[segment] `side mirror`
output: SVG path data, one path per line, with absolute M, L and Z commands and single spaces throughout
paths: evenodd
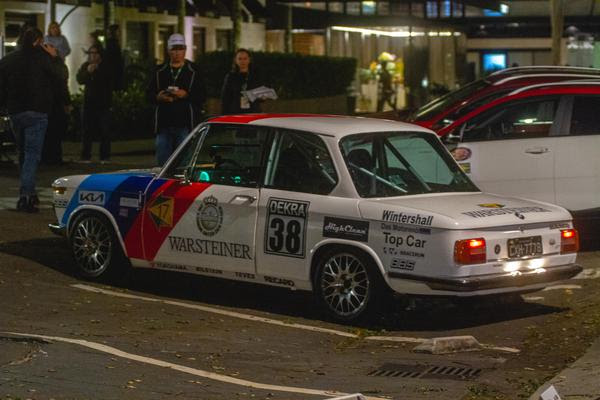
M 192 174 L 192 168 L 193 167 L 189 166 L 183 170 L 183 174 L 176 174 L 175 173 L 174 178 L 179 179 L 183 185 L 191 185 L 192 181 L 191 182 Z
M 460 142 L 461 140 L 461 135 L 456 134 L 455 132 L 452 132 L 444 136 L 444 143 L 449 144 L 456 144 Z

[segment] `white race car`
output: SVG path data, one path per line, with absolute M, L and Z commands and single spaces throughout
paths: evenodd
M 128 266 L 171 270 L 313 291 L 326 310 L 337 320 L 352 320 L 366 314 L 389 289 L 402 294 L 453 296 L 470 296 L 523 293 L 575 276 L 582 268 L 575 264 L 579 243 L 569 212 L 556 205 L 483 193 L 465 175 L 432 131 L 412 125 L 390 121 L 337 116 L 260 114 L 218 117 L 198 126 L 159 172 L 124 172 L 63 177 L 54 181 L 54 205 L 59 222 L 49 228 L 67 236 L 80 274 L 87 279 L 103 278 L 123 271 Z

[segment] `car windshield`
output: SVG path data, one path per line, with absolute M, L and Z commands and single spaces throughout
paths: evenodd
M 469 97 L 474 93 L 490 85 L 488 81 L 484 79 L 481 79 L 470 83 L 461 88 L 451 92 L 426 104 L 417 110 L 414 115 L 413 121 L 425 121 L 430 119 L 447 108 Z
M 389 197 L 429 193 L 456 192 L 476 192 L 480 190 L 473 184 L 435 136 L 427 133 L 411 132 L 375 132 L 348 136 L 341 140 L 340 145 L 346 164 L 358 193 L 362 197 Z

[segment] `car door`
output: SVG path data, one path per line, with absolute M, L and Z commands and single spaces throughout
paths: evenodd
M 309 288 L 310 252 L 318 242 L 324 240 L 326 224 L 339 222 L 343 218 L 358 218 L 357 200 L 329 195 L 338 183 L 338 174 L 334 166 L 327 143 L 319 135 L 308 133 L 279 129 L 273 141 L 269 155 L 265 176 L 265 181 L 259 202 L 259 214 L 257 236 L 257 271 L 267 283 L 301 288 L 299 282 L 303 282 L 304 288 Z
M 146 258 L 157 267 L 220 275 L 224 273 L 253 274 L 255 270 L 255 233 L 259 192 L 259 180 L 264 147 L 269 133 L 267 129 L 243 125 L 212 124 L 194 147 L 191 142 L 171 162 L 162 176 L 163 181 L 148 200 L 143 234 Z
M 550 137 L 557 128 L 556 120 L 561 99 L 556 96 L 545 96 L 522 100 L 501 103 L 474 117 L 460 127 L 461 142 L 453 153 L 465 171 L 483 191 L 514 196 L 520 196 L 555 203 L 554 174 L 554 163 L 555 149 L 553 141 Z
M 568 136 L 557 137 L 555 161 L 556 189 L 556 203 L 565 207 L 572 211 L 588 210 L 600 207 L 600 119 L 597 113 L 600 109 L 600 95 L 580 95 L 567 98 L 570 111 L 564 121 Z

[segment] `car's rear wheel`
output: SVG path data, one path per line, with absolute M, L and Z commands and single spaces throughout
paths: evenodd
M 87 279 L 97 280 L 115 277 L 120 263 L 123 266 L 125 259 L 121 247 L 112 225 L 105 216 L 99 213 L 86 211 L 77 216 L 71 228 L 69 237 L 72 252 L 77 266 L 77 270 L 80 275 Z
M 349 322 L 365 318 L 377 302 L 381 298 L 383 286 L 379 273 L 372 265 L 372 260 L 361 252 L 351 248 L 334 248 L 323 253 L 318 262 L 315 277 L 315 293 L 320 304 L 333 319 L 343 322 Z

